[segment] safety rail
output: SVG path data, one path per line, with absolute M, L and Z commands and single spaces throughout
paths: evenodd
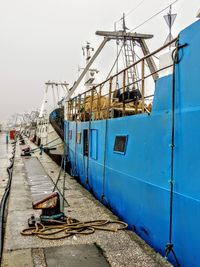
M 160 68 L 153 72 L 148 69 L 148 59 L 151 57 L 156 57 L 156 55 L 167 47 L 171 47 L 172 43 L 176 42 L 178 38 L 176 38 L 153 52 L 138 60 L 130 66 L 122 70 L 116 74 L 110 77 L 101 83 L 67 101 L 66 100 L 65 113 L 65 119 L 72 121 L 80 121 L 99 120 L 145 113 L 151 113 L 152 105 L 152 100 L 153 94 L 148 94 L 147 84 L 150 84 L 149 79 L 153 78 L 161 72 L 172 67 L 173 63 L 172 61 L 166 66 Z M 128 69 L 137 67 L 141 72 L 137 74 L 137 78 L 132 83 L 128 83 Z

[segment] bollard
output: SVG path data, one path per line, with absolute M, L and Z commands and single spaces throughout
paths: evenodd
M 38 154 L 42 155 L 43 151 L 44 151 L 43 144 L 41 144 L 39 148 L 40 148 L 40 153 Z
M 6 144 L 8 144 L 8 131 L 6 134 Z
M 11 140 L 15 140 L 16 136 L 16 130 L 14 129 L 12 130 L 10 130 L 10 138 Z

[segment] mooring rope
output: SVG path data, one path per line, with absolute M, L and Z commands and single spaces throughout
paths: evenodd
M 98 220 L 88 221 L 82 222 L 75 219 L 69 218 L 68 217 L 66 223 L 61 222 L 56 220 L 47 220 L 48 223 L 52 223 L 54 225 L 44 225 L 44 224 L 40 222 L 36 222 L 34 227 L 32 227 L 26 228 L 22 230 L 21 234 L 25 236 L 29 236 L 34 235 L 40 238 L 53 240 L 62 239 L 74 235 L 78 234 L 87 235 L 92 234 L 97 230 L 113 232 L 117 232 L 121 230 L 125 230 L 128 226 L 128 224 L 124 222 L 116 220 L 111 221 L 107 220 Z

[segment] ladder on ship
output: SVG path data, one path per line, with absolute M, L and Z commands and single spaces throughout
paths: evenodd
M 128 68 L 127 73 L 127 81 L 129 86 L 128 86 L 127 90 L 130 90 L 139 89 L 139 85 L 136 81 L 140 78 L 139 77 L 136 65 L 131 67 L 129 66 L 133 65 L 136 60 L 135 47 L 135 42 L 133 38 L 126 38 L 126 31 L 129 30 L 126 25 L 125 18 L 125 14 L 123 14 L 122 20 L 122 24 L 124 35 L 124 39 L 123 43 L 125 59 L 126 68 Z
M 137 69 L 135 66 L 131 67 L 130 68 L 131 64 L 132 66 L 136 60 L 136 56 L 135 54 L 134 47 L 135 45 L 134 40 L 130 39 L 128 39 L 124 38 L 124 51 L 126 68 L 128 68 L 128 69 L 127 72 L 127 83 L 129 86 L 130 87 L 126 89 L 130 90 L 139 89 L 139 84 L 136 82 L 139 78 Z

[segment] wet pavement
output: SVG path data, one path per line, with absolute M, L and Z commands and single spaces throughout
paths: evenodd
M 23 236 L 19 233 L 27 226 L 27 220 L 33 214 L 38 217 L 40 211 L 32 210 L 32 195 L 37 193 L 39 189 L 41 194 L 45 189 L 48 191 L 52 189 L 52 183 L 56 182 L 60 168 L 45 154 L 39 156 L 39 151 L 34 153 L 31 160 L 28 158 L 20 157 L 20 150 L 19 145 L 17 145 L 12 184 L 9 200 L 8 210 L 2 266 L 5 267 L 51 267 L 55 266 L 62 267 L 75 267 L 82 266 L 94 267 L 103 266 L 121 267 L 146 266 L 150 267 L 171 266 L 164 259 L 136 235 L 128 230 L 115 232 L 97 231 L 93 234 L 84 236 L 80 235 L 72 236 L 64 239 L 54 240 L 48 240 L 40 239 L 35 236 Z M 96 220 L 98 219 L 113 220 L 118 219 L 113 214 L 100 203 L 72 177 L 67 174 L 65 184 L 63 182 L 63 172 L 58 182 L 59 189 L 62 193 L 64 185 L 65 196 L 70 205 L 65 204 L 65 214 L 80 221 Z M 41 177 L 42 183 L 38 183 Z M 47 188 L 43 187 L 46 183 Z M 31 144 L 34 149 L 35 145 Z
M 52 193 L 54 186 L 53 182 L 52 181 L 45 171 L 43 167 L 37 157 L 27 157 L 23 158 L 23 163 L 24 163 L 27 174 L 27 179 L 30 190 L 31 196 L 33 201 L 39 198 L 43 195 Z

